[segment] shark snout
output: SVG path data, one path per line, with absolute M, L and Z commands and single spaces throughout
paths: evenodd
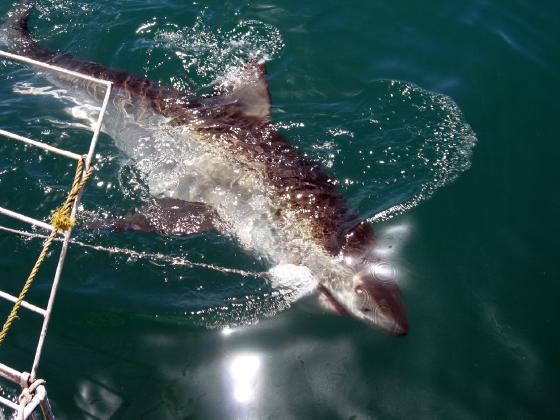
M 355 275 L 354 282 L 355 301 L 354 306 L 361 318 L 365 321 L 374 324 L 374 326 L 388 333 L 401 336 L 408 334 L 408 324 L 403 300 L 400 288 L 394 278 L 386 271 L 381 271 L 371 267 Z

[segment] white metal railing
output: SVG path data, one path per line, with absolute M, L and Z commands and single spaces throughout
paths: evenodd
M 61 249 L 46 308 L 41 308 L 26 301 L 22 302 L 22 307 L 38 314 L 44 318 L 37 345 L 33 362 L 30 373 L 20 372 L 0 362 L 0 376 L 12 381 L 22 387 L 22 394 L 17 403 L 0 396 L 0 403 L 16 411 L 19 419 L 27 419 L 39 405 L 45 419 L 54 419 L 43 381 L 36 378 L 36 376 L 55 298 L 59 283 L 72 230 L 68 230 L 64 235 Z M 110 98 L 112 83 L 73 71 L 0 50 L 0 56 L 5 58 L 77 77 L 107 87 L 99 113 L 85 162 L 84 173 L 89 169 L 99 135 L 103 118 Z M 25 143 L 32 146 L 75 160 L 81 159 L 81 155 L 65 150 L 0 129 L 0 136 Z M 46 230 L 53 230 L 53 226 L 49 224 L 10 210 L 0 207 L 0 214 L 31 224 Z M 74 202 L 71 212 L 71 217 L 75 218 L 82 195 L 80 191 Z M 0 290 L 0 297 L 8 301 L 15 302 L 18 298 Z

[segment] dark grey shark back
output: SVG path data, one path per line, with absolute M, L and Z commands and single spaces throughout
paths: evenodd
M 28 26 L 30 5 L 24 3 L 11 13 L 8 29 L 9 47 L 19 54 L 95 77 L 113 82 L 115 88 L 140 101 L 157 113 L 169 118 L 172 125 L 195 124 L 198 131 L 203 133 L 209 141 L 218 142 L 246 165 L 260 171 L 273 188 L 279 203 L 277 214 L 280 218 L 288 213 L 309 227 L 314 239 L 334 256 L 342 251 L 364 258 L 373 241 L 373 231 L 369 224 L 360 222 L 348 209 L 345 201 L 320 165 L 301 156 L 270 123 L 270 98 L 264 65 L 252 62 L 248 64 L 238 84 L 209 96 L 195 99 L 188 99 L 184 93 L 172 88 L 157 84 L 144 77 L 139 77 L 92 62 L 80 60 L 67 53 L 58 53 L 40 45 L 31 35 Z
M 157 112 L 165 116 L 171 116 L 180 112 L 182 103 L 186 101 L 185 94 L 174 89 L 155 83 L 144 77 L 133 76 L 125 72 L 109 68 L 94 62 L 85 61 L 75 58 L 72 54 L 55 52 L 39 44 L 31 35 L 28 25 L 30 6 L 26 1 L 11 12 L 7 26 L 8 34 L 8 46 L 20 55 L 82 73 L 99 79 L 111 81 L 115 87 L 126 91 L 138 98 L 149 102 L 151 107 Z

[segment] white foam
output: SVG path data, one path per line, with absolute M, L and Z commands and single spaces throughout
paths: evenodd
M 268 273 L 271 275 L 271 285 L 276 288 L 290 291 L 291 297 L 295 300 L 300 298 L 313 292 L 318 285 L 318 281 L 313 275 L 309 268 L 300 265 L 288 264 L 279 264 L 269 269 Z
M 79 122 L 64 121 L 65 127 L 92 130 L 97 121 L 100 107 L 86 101 L 80 101 L 76 94 L 72 95 L 65 89 L 58 88 L 54 88 L 50 86 L 37 86 L 29 82 L 17 82 L 13 88 L 13 92 L 23 95 L 28 95 L 50 97 L 69 103 L 73 105 L 65 107 L 65 111 Z

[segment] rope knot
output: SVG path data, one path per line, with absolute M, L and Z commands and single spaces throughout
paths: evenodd
M 68 210 L 65 206 L 61 206 L 56 210 L 51 217 L 51 223 L 53 226 L 55 231 L 60 232 L 64 232 L 74 227 L 76 222 L 74 218 L 71 218 Z

